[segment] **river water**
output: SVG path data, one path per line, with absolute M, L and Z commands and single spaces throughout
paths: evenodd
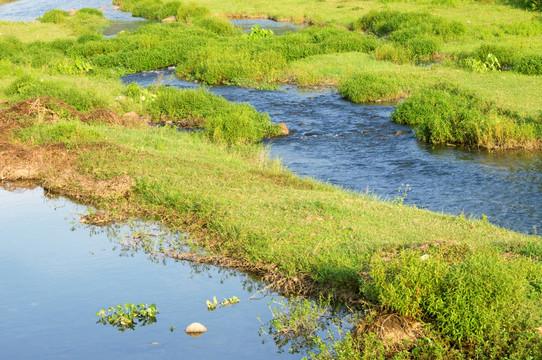
M 86 208 L 61 198 L 51 199 L 44 196 L 42 189 L 7 191 L 0 187 L 0 293 L 2 297 L 0 304 L 0 346 L 2 359 L 114 359 L 125 358 L 148 359 L 295 359 L 303 356 L 278 349 L 273 339 L 260 332 L 260 326 L 272 318 L 268 305 L 271 299 L 258 293 L 255 300 L 248 300 L 262 285 L 247 274 L 206 266 L 171 260 L 164 262 L 151 261 L 143 251 L 122 251 L 120 244 L 134 231 L 127 226 L 117 229 L 122 236 L 112 237 L 97 227 L 78 224 L 79 214 L 88 212 Z M 108 325 L 97 324 L 96 311 L 126 302 L 156 304 L 159 312 L 156 323 L 123 332 Z M 241 300 L 238 304 L 207 312 L 206 300 L 212 300 L 214 295 L 219 300 L 235 296 Z M 187 325 L 196 321 L 205 325 L 209 331 L 197 338 L 189 337 L 184 331 Z
M 293 134 L 282 138 L 268 141 L 271 154 L 278 157 L 294 172 L 350 189 L 362 192 L 368 191 L 387 199 L 406 196 L 405 203 L 438 212 L 478 217 L 487 216 L 489 221 L 497 225 L 526 233 L 536 233 L 542 226 L 542 156 L 536 153 L 516 152 L 492 152 L 460 149 L 451 147 L 426 145 L 415 138 L 411 128 L 391 122 L 390 117 L 394 110 L 393 106 L 355 104 L 345 100 L 334 90 L 319 92 L 301 91 L 293 86 L 286 86 L 280 91 L 265 91 L 229 86 L 210 87 L 212 92 L 234 102 L 247 102 L 260 111 L 269 113 L 274 123 L 285 122 Z M 135 82 L 145 87 L 156 82 L 158 73 L 165 73 L 166 85 L 181 88 L 194 88 L 199 85 L 175 78 L 173 69 L 139 73 L 123 77 L 125 83 Z M 398 135 L 399 130 L 408 133 Z

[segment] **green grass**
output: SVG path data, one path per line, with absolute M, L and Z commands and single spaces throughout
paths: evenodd
M 212 84 L 269 85 L 291 82 L 309 86 L 331 85 L 339 87 L 342 95 L 356 102 L 391 100 L 407 96 L 394 117 L 418 126 L 417 135 L 431 142 L 450 142 L 489 147 L 518 147 L 540 142 L 541 121 L 539 60 L 542 50 L 540 15 L 500 3 L 412 1 L 394 2 L 366 1 L 255 1 L 247 4 L 231 1 L 205 0 L 197 4 L 129 0 L 135 13 L 160 19 L 173 13 L 181 22 L 148 26 L 112 39 L 102 39 L 97 32 L 105 22 L 92 10 L 74 17 L 50 16 L 57 24 L 0 24 L 2 52 L 0 56 L 0 89 L 3 99 L 11 102 L 37 96 L 57 97 L 81 111 L 107 107 L 121 113 L 132 110 L 158 121 L 186 121 L 205 128 L 202 132 L 182 133 L 172 128 L 136 129 L 84 124 L 66 116 L 54 123 L 36 123 L 18 132 L 18 141 L 29 146 L 62 142 L 76 158 L 76 170 L 100 181 L 125 173 L 136 181 L 128 199 L 87 199 L 108 210 L 129 209 L 133 216 L 149 217 L 190 233 L 206 251 L 257 264 L 275 264 L 283 275 L 309 279 L 332 295 L 345 291 L 356 294 L 376 305 L 426 324 L 423 338 L 394 351 L 398 358 L 527 358 L 541 354 L 542 340 L 533 330 L 541 326 L 542 254 L 540 238 L 513 233 L 484 222 L 438 214 L 346 191 L 288 173 L 256 141 L 276 131 L 267 117 L 247 105 L 230 103 L 205 91 L 180 91 L 153 86 L 148 89 L 121 86 L 118 75 L 177 64 L 178 74 Z M 329 26 L 310 28 L 294 34 L 250 40 L 222 20 L 208 15 L 207 7 L 211 14 L 255 14 Z M 334 348 L 336 358 L 390 356 L 390 350 L 372 334 L 359 339 L 349 338 Z M 466 65 L 469 58 L 485 62 L 489 50 L 502 61 L 503 71 L 474 71 Z M 392 14 L 360 30 L 350 31 L 355 21 L 369 15 Z M 396 30 L 382 33 L 387 18 L 395 19 Z M 450 28 L 464 29 L 457 32 L 441 32 Z M 363 32 L 379 34 L 379 40 Z
M 485 102 L 471 92 L 465 91 L 453 86 L 440 84 L 434 87 L 422 89 L 397 107 L 397 109 L 392 116 L 392 121 L 415 126 L 417 136 L 427 142 L 436 144 L 441 143 L 461 144 L 472 147 L 481 147 L 491 149 L 512 149 L 522 147 L 536 150 L 542 148 L 542 120 L 523 119 L 514 114 L 501 111 L 493 104 Z
M 513 344 L 528 337 L 540 323 L 541 299 L 539 281 L 542 276 L 540 238 L 522 235 L 498 228 L 486 222 L 430 212 L 349 192 L 307 179 L 301 179 L 283 169 L 277 162 L 267 160 L 262 146 L 227 146 L 199 133 L 181 133 L 171 128 L 133 129 L 65 122 L 36 124 L 21 133 L 21 142 L 31 138 L 33 143 L 62 142 L 78 152 L 78 144 L 101 144 L 91 151 L 81 150 L 77 168 L 85 174 L 102 180 L 126 173 L 137 182 L 128 203 L 121 199 L 111 202 L 98 201 L 99 206 L 114 210 L 126 207 L 189 232 L 198 245 L 208 251 L 255 263 L 274 264 L 287 276 L 307 276 L 333 294 L 346 290 L 353 291 L 390 310 L 432 324 L 439 335 L 426 335 L 440 343 L 442 335 L 451 348 L 464 352 L 477 351 L 481 357 L 514 355 L 517 351 Z M 519 349 L 525 354 L 536 354 L 526 345 Z M 114 151 L 103 143 L 113 144 Z M 539 338 L 532 340 L 541 347 Z

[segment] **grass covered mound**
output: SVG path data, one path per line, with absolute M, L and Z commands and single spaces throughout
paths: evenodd
M 398 106 L 392 117 L 392 121 L 403 124 L 413 125 L 416 130 L 416 135 L 424 141 L 435 144 L 444 143 L 459 144 L 471 147 L 481 147 L 491 149 L 512 149 L 521 147 L 537 150 L 542 148 L 542 119 L 532 119 L 520 118 L 511 113 L 503 111 L 493 104 L 482 100 L 472 92 L 466 91 L 452 85 L 442 84 L 433 87 L 424 89 L 414 94 L 404 102 Z

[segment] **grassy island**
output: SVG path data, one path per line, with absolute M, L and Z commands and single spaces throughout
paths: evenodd
M 232 84 L 267 88 L 290 82 L 305 86 L 337 86 L 343 96 L 359 103 L 406 98 L 398 107 L 391 120 L 416 126 L 416 134 L 422 141 L 463 144 L 475 148 L 540 150 L 542 146 L 542 20 L 539 3 L 533 0 L 505 2 L 445 1 L 292 1 L 285 5 L 272 1 L 255 1 L 243 8 L 235 1 L 206 0 L 199 3 L 155 0 L 117 0 L 118 6 L 136 15 L 159 20 L 176 17 L 173 23 L 152 24 L 107 40 L 99 32 L 109 23 L 98 10 L 82 8 L 73 15 L 57 9 L 44 14 L 38 23 L 0 23 L 0 181 L 33 180 L 48 190 L 98 207 L 114 219 L 147 218 L 190 233 L 195 252 L 167 254 L 173 257 L 226 265 L 259 274 L 289 295 L 327 296 L 360 311 L 359 323 L 347 337 L 322 349 L 316 358 L 361 359 L 385 358 L 406 359 L 537 359 L 542 352 L 542 242 L 540 237 L 524 235 L 496 227 L 484 220 L 440 214 L 403 205 L 401 199 L 388 201 L 295 176 L 270 157 L 259 140 L 280 134 L 278 127 L 248 104 L 233 104 L 205 90 L 177 90 L 162 85 L 166 79 L 148 88 L 120 84 L 120 75 L 175 65 L 177 75 L 209 84 Z M 275 37 L 267 32 L 245 36 L 223 17 L 243 18 L 256 16 L 313 25 L 298 32 Z M 178 132 L 178 127 L 202 130 Z M 151 121 L 165 126 L 148 127 Z

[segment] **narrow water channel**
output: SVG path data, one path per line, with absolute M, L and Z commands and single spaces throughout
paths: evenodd
M 537 233 L 542 227 L 542 157 L 539 153 L 516 152 L 492 152 L 426 145 L 415 138 L 411 128 L 391 122 L 390 117 L 394 110 L 394 106 L 368 105 L 354 104 L 341 98 L 337 91 L 311 92 L 302 91 L 292 86 L 283 87 L 283 91 L 263 91 L 245 88 L 220 86 L 209 88 L 212 92 L 234 102 L 248 102 L 260 111 L 269 113 L 274 123 L 285 122 L 293 134 L 282 138 L 268 141 L 271 154 L 280 158 L 293 172 L 361 192 L 369 191 L 386 199 L 406 196 L 405 203 L 437 212 L 478 217 L 487 216 L 489 221 L 497 225 L 525 233 Z M 156 82 L 158 72 L 165 72 L 166 85 L 182 88 L 193 88 L 199 85 L 174 78 L 174 69 L 138 73 L 123 77 L 125 83 L 135 82 L 142 86 L 147 86 Z
M 271 335 L 267 338 L 259 329 L 272 317 L 268 307 L 271 297 L 256 293 L 261 284 L 246 274 L 214 267 L 170 260 L 163 262 L 150 261 L 147 255 L 140 251 L 122 251 L 118 237 L 112 238 L 99 227 L 78 224 L 79 214 L 86 213 L 87 209 L 62 198 L 52 199 L 45 197 L 41 188 L 11 192 L 0 187 L 0 293 L 2 297 L 0 304 L 0 359 L 122 359 L 126 358 L 149 359 L 300 359 L 304 353 L 294 354 L 278 349 Z M 155 304 L 159 311 L 156 323 L 123 332 L 108 325 L 97 324 L 96 311 L 127 302 Z M 206 300 L 212 300 L 214 295 L 219 300 L 236 296 L 241 300 L 238 304 L 207 312 Z M 189 336 L 183 331 L 191 322 L 201 322 L 209 330 L 196 339 Z M 128 227 L 120 228 L 120 234 L 130 234 Z M 248 300 L 255 294 L 255 300 Z

